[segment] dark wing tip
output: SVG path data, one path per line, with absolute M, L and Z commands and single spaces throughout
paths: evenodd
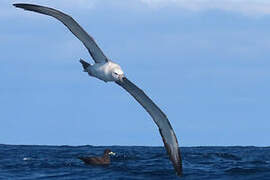
M 176 151 L 174 151 L 175 154 L 173 154 L 173 152 L 171 148 L 170 147 L 167 143 L 165 138 L 162 133 L 161 129 L 159 129 L 159 131 L 162 137 L 163 142 L 168 154 L 171 161 L 178 176 L 182 176 L 183 172 L 182 167 L 182 160 L 180 150 L 178 146 L 178 142 L 176 141 L 177 144 Z
M 25 10 L 33 11 L 40 12 L 41 13 L 39 9 L 40 8 L 42 8 L 42 6 L 32 4 L 20 3 L 16 3 L 12 5 L 18 8 L 21 8 Z
M 17 7 L 21 7 L 20 6 L 25 4 L 20 3 L 14 3 L 13 6 Z
M 22 3 L 17 3 L 13 4 L 13 6 L 20 8 L 26 9 L 30 7 L 40 7 L 37 5 L 30 4 Z
M 175 169 L 178 176 L 182 176 L 183 174 L 182 164 L 182 160 L 181 159 L 176 162 L 174 164 Z
M 12 5 L 18 8 L 21 8 L 25 10 L 33 11 L 38 12 L 43 14 L 47 14 L 48 16 L 48 14 L 43 12 L 42 9 L 44 8 L 48 10 L 50 10 L 57 11 L 53 9 L 48 7 L 38 5 L 32 4 L 20 3 L 16 3 Z

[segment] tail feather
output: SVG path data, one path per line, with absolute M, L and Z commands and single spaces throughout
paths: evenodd
M 81 59 L 80 58 L 80 63 L 81 63 L 85 72 L 87 72 L 87 68 L 91 65 L 85 61 Z

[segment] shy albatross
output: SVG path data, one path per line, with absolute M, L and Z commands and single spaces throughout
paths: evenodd
M 86 73 L 87 71 L 89 75 L 97 78 L 106 82 L 114 82 L 123 88 L 139 102 L 143 107 L 150 115 L 158 127 L 167 152 L 176 172 L 179 177 L 182 173 L 182 162 L 179 148 L 177 139 L 172 127 L 167 117 L 155 103 L 139 88 L 129 80 L 125 76 L 123 71 L 120 66 L 116 63 L 107 58 L 100 48 L 98 46 L 95 41 L 74 19 L 68 15 L 57 10 L 47 7 L 37 5 L 29 4 L 19 3 L 14 5 L 15 7 L 22 8 L 25 10 L 33 11 L 39 13 L 51 16 L 57 19 L 63 23 L 84 45 L 88 50 L 95 63 L 92 65 L 88 63 L 81 59 L 80 61 Z

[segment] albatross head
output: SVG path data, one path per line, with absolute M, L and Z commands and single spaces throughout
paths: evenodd
M 123 81 L 122 78 L 123 80 L 124 74 L 124 73 L 120 67 L 117 67 L 113 69 L 112 72 L 112 76 L 115 81 Z
M 113 155 L 113 156 L 117 154 L 113 152 L 109 149 L 105 149 L 104 151 L 104 155 Z

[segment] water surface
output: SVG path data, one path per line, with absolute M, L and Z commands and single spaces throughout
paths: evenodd
M 139 179 L 143 180 L 148 179 L 179 179 L 175 173 L 172 165 L 163 147 L 120 146 L 48 146 L 0 145 L 0 179 L 7 180 L 7 179 L 16 180 L 50 179 L 57 180 L 82 179 Z M 222 179 L 248 179 L 270 179 L 270 147 L 185 147 L 181 148 L 183 161 L 183 172 L 184 170 L 183 180 L 195 179 L 199 180 Z M 83 156 L 100 156 L 107 147 L 116 153 L 116 156 L 111 158 L 111 165 L 104 167 L 85 165 L 76 157 Z

